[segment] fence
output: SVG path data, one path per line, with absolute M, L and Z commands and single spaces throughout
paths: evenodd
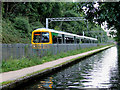
M 18 59 L 24 57 L 28 57 L 37 55 L 38 56 L 42 57 L 46 55 L 47 54 L 53 54 L 53 55 L 63 52 L 67 52 L 67 51 L 79 49 L 84 48 L 97 46 L 98 44 L 95 43 L 85 43 L 81 44 L 52 44 L 47 46 L 50 48 L 46 49 L 41 48 L 43 49 L 32 49 L 32 45 L 31 44 L 0 44 L 0 46 L 2 45 L 2 58 L 0 59 L 5 60 L 9 60 L 10 58 L 14 59 Z M 107 45 L 105 44 L 99 44 L 100 45 Z

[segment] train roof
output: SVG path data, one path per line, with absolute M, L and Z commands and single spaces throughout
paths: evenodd
M 74 34 L 68 33 L 63 31 L 59 31 L 51 29 L 45 28 L 39 28 L 33 31 L 43 31 L 44 30 L 56 33 L 63 34 L 67 35 L 74 36 L 87 39 L 94 40 L 98 40 L 95 38 L 84 36 L 82 36 Z

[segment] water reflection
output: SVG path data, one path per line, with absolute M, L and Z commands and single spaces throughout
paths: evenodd
M 46 78 L 45 80 L 43 79 L 42 81 L 41 79 L 36 81 L 36 80 L 32 82 L 31 81 L 32 85 L 31 84 L 27 86 L 23 87 L 25 88 L 22 87 L 21 89 L 21 86 L 19 90 L 24 90 L 28 89 L 26 90 L 33 89 L 31 90 L 35 89 L 46 90 L 46 88 L 53 88 L 53 84 L 52 79 L 54 78 L 51 77 Z M 33 84 L 33 82 L 34 82 L 34 83 Z
M 72 66 L 67 68 L 68 69 L 63 70 L 40 81 L 37 81 L 36 84 L 29 86 L 29 88 L 36 88 L 34 87 L 41 88 L 80 88 L 78 89 L 83 88 L 118 88 L 120 83 L 119 82 L 119 78 L 120 73 L 118 71 L 118 67 L 120 69 L 118 66 L 118 63 L 120 66 L 120 57 L 117 56 L 117 48 L 115 47 L 113 47 L 109 49 L 95 55 L 91 56 L 91 57 L 84 60 Z M 119 63 L 118 61 L 119 59 Z
M 104 53 L 103 57 L 98 59 L 100 59 L 100 61 L 98 61 L 95 65 L 94 63 L 94 67 L 92 71 L 93 72 L 89 72 L 90 76 L 89 75 L 90 79 L 90 82 L 86 83 L 83 83 L 85 87 L 87 84 L 87 87 L 94 88 L 110 88 L 112 83 L 110 83 L 110 79 L 113 74 L 111 74 L 111 71 L 115 71 L 116 73 L 117 65 L 117 50 L 115 47 L 110 49 L 105 52 Z
M 111 81 L 110 79 L 111 83 L 113 83 L 111 87 L 112 88 L 117 88 L 115 89 L 120 90 L 120 45 L 117 46 L 117 50 L 118 58 L 117 56 L 118 60 L 117 65 L 116 64 L 116 69 L 113 69 L 111 72 Z
M 118 89 L 120 90 L 120 43 L 117 47 L 118 51 L 118 78 L 117 78 L 119 85 L 118 84 Z
M 49 77 L 49 80 L 44 81 L 40 81 L 40 84 L 38 84 L 38 88 L 42 88 L 40 89 L 45 88 L 53 88 L 52 85 L 53 85 L 52 78 L 53 77 Z

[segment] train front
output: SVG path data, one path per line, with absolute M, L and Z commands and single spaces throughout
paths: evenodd
M 43 49 L 48 48 L 49 44 L 52 44 L 51 35 L 51 34 L 48 30 L 44 29 L 36 29 L 38 30 L 34 30 L 32 33 L 32 40 L 31 41 L 33 50 L 34 49 Z

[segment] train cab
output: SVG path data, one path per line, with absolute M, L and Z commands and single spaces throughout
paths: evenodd
M 44 47 L 47 46 L 47 44 L 52 44 L 51 34 L 52 33 L 45 29 L 36 29 L 38 30 L 34 30 L 32 33 L 32 40 L 31 41 L 33 49 L 40 49 L 43 44 Z

